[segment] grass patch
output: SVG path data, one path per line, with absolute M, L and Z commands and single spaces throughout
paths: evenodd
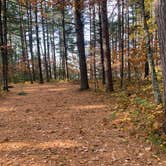
M 22 96 L 26 96 L 28 94 L 26 92 L 22 91 L 20 92 L 16 95 Z
M 117 116 L 117 112 L 115 111 L 114 111 L 110 114 L 109 119 L 111 121 L 115 120 Z
M 156 145 L 161 145 L 163 141 L 161 137 L 161 134 L 158 132 L 154 131 L 152 132 L 148 135 L 147 140 L 151 142 Z
M 135 104 L 143 106 L 148 109 L 153 108 L 154 108 L 154 104 L 151 103 L 145 99 L 139 98 L 141 97 L 136 97 L 134 100 L 134 102 Z

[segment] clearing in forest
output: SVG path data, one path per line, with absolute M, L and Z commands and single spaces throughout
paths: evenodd
M 121 123 L 116 125 L 111 122 L 114 118 L 118 103 L 116 95 L 109 96 L 102 93 L 95 93 L 91 91 L 79 91 L 77 85 L 69 83 L 51 83 L 53 84 L 37 85 L 25 85 L 23 89 L 25 91 L 20 96 L 20 89 L 19 85 L 16 85 L 7 96 L 0 98 L 0 104 L 0 165 L 4 165 L 37 166 L 125 166 L 146 166 L 151 165 L 158 166 L 162 166 L 166 165 L 166 158 L 157 156 L 155 151 L 150 144 L 133 137 L 121 127 Z

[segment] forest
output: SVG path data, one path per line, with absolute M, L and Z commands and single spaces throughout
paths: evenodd
M 0 165 L 5 166 L 91 166 L 166 166 L 166 46 L 166 0 L 161 0 L 0 0 L 0 134 Z

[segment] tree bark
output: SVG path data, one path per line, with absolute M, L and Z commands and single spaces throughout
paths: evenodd
M 37 7 L 38 3 L 37 0 L 36 0 L 35 13 L 35 20 L 36 34 L 37 46 L 38 60 L 39 74 L 39 83 L 43 84 L 41 83 L 45 82 L 43 80 L 42 67 L 41 60 L 40 45 L 39 34 L 38 19 L 38 15 L 37 10 L 38 8 Z
M 81 0 L 74 0 L 74 9 L 75 21 L 75 25 L 77 40 L 78 53 L 79 57 L 80 74 L 81 79 L 80 82 L 80 88 L 81 90 L 85 90 L 89 88 L 88 81 L 87 72 L 87 68 L 85 52 L 84 34 L 83 20 L 82 15 L 82 5 L 83 5 Z
M 158 29 L 159 41 L 160 51 L 163 73 L 163 79 L 164 91 L 164 95 L 163 99 L 164 103 L 164 111 L 166 114 L 166 1 L 164 0 L 159 0 L 157 4 L 156 2 L 156 14 Z
M 103 46 L 102 33 L 102 29 L 101 14 L 101 8 L 100 10 L 101 6 L 100 1 L 99 3 L 99 30 L 100 40 L 99 38 L 100 42 L 99 41 L 100 45 L 100 57 L 101 61 L 102 75 L 102 84 L 105 85 L 105 74 L 104 59 L 104 55 Z
M 27 9 L 28 24 L 28 29 L 29 43 L 30 52 L 31 58 L 32 69 L 32 73 L 33 81 L 36 81 L 35 69 L 34 60 L 33 44 L 33 27 L 32 23 L 33 25 L 32 20 L 32 8 L 31 3 L 28 3 L 27 1 L 27 3 L 29 10 Z
M 154 98 L 156 103 L 159 104 L 161 103 L 161 97 L 158 83 L 157 76 L 155 69 L 155 66 L 153 58 L 153 51 L 151 47 L 151 38 L 148 25 L 147 21 L 147 17 L 145 9 L 145 4 L 144 0 L 141 0 L 142 9 L 142 13 L 144 21 L 144 29 L 146 37 L 147 53 L 148 61 L 151 72 L 152 86 L 153 84 Z
M 103 36 L 102 34 L 103 40 L 103 44 L 104 54 L 105 64 L 106 86 L 106 91 L 113 91 L 113 81 L 112 77 L 111 60 L 110 50 L 109 41 L 109 37 L 108 24 L 107 7 L 107 0 L 103 0 L 101 3 L 101 12 L 102 24 Z
M 65 70 L 64 68 L 65 72 L 65 76 L 64 76 L 67 81 L 69 78 L 68 63 L 67 47 L 66 37 L 66 33 L 65 18 L 65 9 L 64 4 L 65 6 L 64 1 L 65 0 L 63 0 L 62 4 L 63 2 L 63 9 L 61 10 L 62 18 L 62 23 L 63 37 L 63 43 L 64 57 L 64 64 Z
M 3 90 L 5 91 L 9 91 L 8 86 L 8 57 L 7 40 L 7 5 L 6 0 L 2 1 L 0 1 L 0 46 L 2 58 L 2 64 L 3 68 L 2 66 L 3 82 Z
M 41 14 L 42 16 L 41 17 L 42 27 L 43 41 L 44 55 L 43 54 L 44 60 L 45 71 L 46 77 L 46 81 L 49 82 L 50 81 L 48 67 L 47 55 L 46 48 L 46 37 L 45 32 L 46 34 L 45 29 L 45 21 L 43 15 L 43 5 L 41 1 Z

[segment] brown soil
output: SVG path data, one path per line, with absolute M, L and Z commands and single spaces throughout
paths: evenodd
M 107 117 L 110 116 L 113 104 L 117 104 L 113 97 L 111 98 L 101 93 L 95 93 L 91 91 L 87 91 L 83 92 L 78 90 L 78 86 L 67 83 L 57 83 L 59 84 L 33 85 L 24 85 L 23 90 L 24 88 L 25 95 L 17 95 L 21 90 L 20 85 L 15 86 L 8 95 L 0 100 L 0 165 L 5 166 L 71 166 L 146 166 L 150 165 L 157 166 L 162 166 L 166 165 L 166 158 L 162 157 L 157 157 L 155 154 L 155 150 L 152 149 L 150 145 L 132 137 L 126 132 L 119 127 L 111 124 Z

